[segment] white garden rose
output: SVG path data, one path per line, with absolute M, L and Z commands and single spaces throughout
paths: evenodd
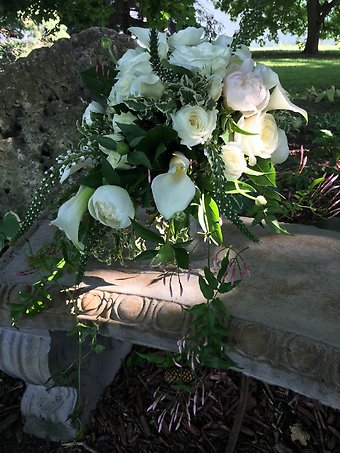
M 238 143 L 234 142 L 229 142 L 221 147 L 221 157 L 225 165 L 224 173 L 227 180 L 232 181 L 239 179 L 244 172 L 246 171 L 247 167 L 247 163 L 243 152 L 241 148 Z
M 202 28 L 188 27 L 184 29 L 171 35 L 168 40 L 170 47 L 175 48 L 179 46 L 195 46 L 199 44 L 203 41 L 204 29 Z
M 243 151 L 249 158 L 249 165 L 252 166 L 256 164 L 256 157 L 266 158 L 270 158 L 278 145 L 278 129 L 273 115 L 264 113 L 247 118 L 243 117 L 238 121 L 238 126 L 245 131 L 252 133 L 257 135 L 247 135 L 239 133 L 234 133 L 234 140 L 239 144 Z
M 188 105 L 183 107 L 175 113 L 171 114 L 172 122 L 172 127 L 178 134 L 181 140 L 180 143 L 190 148 L 198 144 L 204 144 L 211 138 L 213 130 L 216 128 L 217 116 L 218 111 L 215 109 L 205 111 L 201 106 L 194 106 Z
M 135 27 L 131 27 L 127 29 L 134 35 L 135 35 L 138 41 L 138 45 L 144 48 L 149 50 L 150 32 L 150 28 Z M 161 59 L 166 59 L 169 48 L 167 40 L 167 34 L 165 33 L 158 32 L 158 49 L 159 55 Z
M 195 46 L 184 46 L 184 45 L 176 47 L 170 56 L 169 60 L 172 65 L 184 67 L 189 70 L 198 72 L 205 75 L 218 74 L 224 77 L 226 73 L 226 69 L 228 64 L 231 52 L 231 48 L 218 45 L 208 42 L 204 42 Z
M 264 109 L 268 104 L 270 96 L 269 90 L 264 85 L 260 77 L 256 74 L 252 73 L 253 61 L 249 58 L 240 66 L 238 70 L 227 75 L 224 81 L 224 87 L 223 91 L 225 100 L 228 107 L 236 111 L 241 111 L 245 117 L 250 116 Z
M 92 101 L 87 107 L 84 112 L 82 119 L 82 123 L 88 126 L 92 126 L 93 122 L 92 115 L 92 113 L 99 114 L 104 114 L 105 110 L 103 106 L 99 103 L 95 101 Z
M 114 229 L 119 229 L 128 227 L 131 223 L 131 218 L 134 218 L 135 210 L 131 199 L 127 191 L 122 187 L 111 185 L 105 185 L 98 188 L 91 197 L 88 202 L 88 210 L 92 217 L 101 223 Z
M 164 86 L 157 75 L 153 73 L 148 73 L 150 74 L 141 75 L 135 78 L 131 85 L 130 90 L 131 95 L 136 96 L 148 97 L 156 99 L 160 99 L 164 91 Z
M 119 104 L 130 97 L 130 92 L 131 86 L 134 80 L 134 76 L 130 75 L 128 76 L 126 75 L 118 80 L 113 86 L 110 93 L 108 97 L 108 103 L 111 107 L 112 106 Z
M 117 64 L 117 68 L 119 72 L 117 76 L 118 79 L 127 75 L 132 75 L 134 76 L 142 74 L 146 74 L 152 72 L 152 67 L 150 61 L 150 54 L 142 49 L 139 48 L 135 49 L 131 49 L 127 50 L 123 56 L 118 60 Z

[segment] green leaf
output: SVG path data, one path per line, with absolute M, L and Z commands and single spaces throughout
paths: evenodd
M 145 354 L 141 353 L 137 353 L 138 355 L 139 356 L 148 361 L 155 364 L 160 367 L 163 368 L 167 368 L 173 366 L 173 361 L 172 354 L 167 352 L 166 356 L 162 355 L 158 355 L 155 353 Z
M 202 195 L 200 204 L 198 212 L 198 216 L 199 222 L 204 232 L 209 235 L 215 244 L 219 245 L 223 243 L 223 237 L 221 228 L 220 223 L 220 217 L 218 208 L 216 203 L 210 195 L 202 193 Z
M 10 238 L 14 237 L 17 232 L 19 231 L 20 227 L 20 219 L 18 215 L 14 212 L 13 211 L 9 211 L 5 213 L 2 223 L 1 221 L 0 224 L 0 233 L 2 233 L 6 238 Z
M 162 236 L 157 233 L 146 228 L 134 220 L 132 219 L 131 221 L 136 235 L 147 241 L 153 242 L 159 244 L 163 244 L 164 242 L 164 238 L 163 240 Z
M 136 147 L 141 140 L 145 137 L 146 133 L 146 131 L 137 125 L 131 124 L 129 124 L 117 123 L 117 127 L 118 126 L 125 137 L 127 141 L 132 147 Z
M 256 185 L 261 186 L 269 186 L 276 187 L 276 173 L 274 165 L 272 163 L 271 159 L 263 159 L 257 158 L 257 164 L 253 168 L 263 174 L 261 176 L 249 175 L 250 180 L 252 180 Z
M 206 354 L 202 354 L 200 358 L 201 358 L 201 363 L 206 366 L 210 368 L 213 368 L 228 369 L 234 364 L 226 358 L 225 359 L 220 357 L 215 356 Z
M 100 165 L 101 166 L 96 166 L 90 174 L 80 179 L 79 184 L 82 185 L 95 189 L 99 187 L 103 184 L 103 179 L 102 166 Z
M 230 119 L 230 126 L 232 131 L 245 135 L 260 135 L 257 133 L 252 133 L 248 131 L 246 131 L 242 129 L 237 125 L 233 119 Z
M 127 162 L 132 165 L 137 165 L 141 164 L 150 169 L 152 168 L 152 165 L 149 159 L 144 152 L 138 151 L 134 151 L 136 152 L 129 153 L 127 157 Z
M 89 69 L 85 71 L 81 72 L 81 76 L 84 83 L 86 87 L 90 90 L 92 94 L 106 100 L 110 93 L 112 88 L 116 81 L 115 79 L 117 72 L 114 67 L 108 66 L 98 66 Z
M 103 158 L 102 163 L 102 174 L 108 184 L 120 186 L 121 185 L 121 181 L 119 175 L 116 170 L 113 169 L 113 168 L 106 158 Z
M 199 283 L 200 289 L 203 295 L 207 300 L 211 300 L 212 299 L 214 295 L 214 291 L 209 285 L 207 281 L 201 276 L 199 276 Z
M 204 274 L 207 281 L 210 287 L 216 290 L 218 286 L 218 282 L 217 279 L 209 268 L 209 267 L 206 266 L 204 269 Z
M 157 157 L 166 150 L 168 144 L 169 144 L 178 137 L 177 132 L 171 128 L 163 125 L 159 125 L 149 130 L 140 142 L 136 145 L 136 149 L 145 153 L 154 155 L 156 149 L 156 157 Z
M 158 253 L 158 251 L 156 250 L 146 250 L 142 252 L 134 258 L 134 261 L 139 261 L 150 260 L 155 257 Z
M 100 145 L 109 150 L 115 151 L 117 148 L 117 142 L 114 140 L 108 137 L 100 136 L 98 136 L 95 138 Z
M 220 282 L 223 277 L 227 271 L 227 270 L 229 263 L 229 257 L 230 251 L 229 248 L 226 254 L 222 260 L 220 264 L 220 269 L 217 275 L 217 278 L 219 282 Z
M 181 268 L 184 269 L 189 269 L 190 263 L 188 251 L 183 248 L 174 248 L 175 256 L 177 265 Z
M 202 303 L 200 304 L 195 305 L 191 307 L 190 307 L 188 311 L 192 314 L 197 315 L 205 313 L 207 309 L 208 308 L 206 303 Z
M 325 178 L 322 177 L 314 179 L 310 185 L 309 184 L 308 189 L 312 189 L 313 188 L 317 185 L 325 181 Z
M 229 316 L 229 314 L 223 303 L 220 298 L 216 298 L 212 300 L 212 305 L 215 310 L 221 315 L 224 317 L 228 318 Z

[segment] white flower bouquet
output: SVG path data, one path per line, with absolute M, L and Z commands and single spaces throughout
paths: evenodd
M 281 85 L 277 74 L 263 64 L 256 65 L 245 45 L 234 47 L 231 38 L 221 35 L 212 42 L 205 38 L 203 29 L 189 27 L 170 36 L 150 29 L 130 28 L 131 33 L 137 37 L 138 46 L 126 51 L 113 67 L 94 68 L 83 75 L 97 97 L 86 109 L 78 126 L 81 136 L 77 148 L 67 151 L 46 174 L 17 235 L 21 236 L 44 209 L 54 188 L 60 196 L 59 202 L 55 197 L 49 206 L 58 213 L 51 223 L 66 236 L 73 253 L 63 262 L 78 261 L 76 284 L 81 281 L 88 257 L 92 255 L 108 263 L 123 259 L 148 260 L 153 265 L 166 265 L 181 270 L 190 269 L 190 254 L 187 249 L 192 239 L 190 225 L 194 220 L 200 225 L 199 232 L 206 241 L 222 246 L 221 216 L 225 217 L 253 241 L 257 240 L 240 219 L 240 213 L 254 217 L 254 223 L 265 223 L 278 231 L 282 230 L 274 215 L 280 210 L 281 195 L 276 192 L 274 166 L 288 158 L 288 144 L 284 131 L 278 128 L 274 117 L 276 109 L 287 109 L 301 114 L 307 119 L 306 112 L 292 103 Z M 207 301 L 214 299 L 210 287 L 218 285 L 209 268 L 199 282 Z M 222 269 L 218 276 L 221 289 L 226 272 Z M 57 264 L 59 271 L 62 266 L 60 258 Z M 60 244 L 60 235 L 54 244 Z

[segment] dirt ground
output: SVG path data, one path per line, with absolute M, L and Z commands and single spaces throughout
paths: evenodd
M 315 453 L 340 452 L 340 412 L 285 389 L 268 385 L 251 378 L 245 378 L 235 371 L 226 371 L 202 369 L 200 378 L 203 385 L 198 388 L 197 413 L 193 417 L 194 395 L 192 395 L 189 407 L 192 417 L 189 425 L 186 410 L 187 396 L 175 400 L 176 393 L 174 385 L 167 383 L 162 370 L 149 363 L 127 366 L 142 348 L 136 347 L 111 384 L 105 391 L 81 440 L 68 444 L 51 443 L 29 436 L 23 432 L 20 411 L 20 401 L 25 384 L 0 372 L 0 452 L 23 453 L 57 453 L 66 452 L 115 453 L 197 452 L 238 452 Z M 173 424 L 170 432 L 171 408 L 176 407 L 180 401 L 178 412 L 184 414 L 178 430 Z M 163 394 L 167 396 L 153 411 L 148 409 L 158 396 Z M 162 427 L 159 432 L 159 416 L 167 409 Z M 237 442 L 234 451 L 228 441 L 233 436 Z M 204 386 L 204 404 L 202 405 L 202 390 Z M 239 434 L 236 424 L 240 426 Z

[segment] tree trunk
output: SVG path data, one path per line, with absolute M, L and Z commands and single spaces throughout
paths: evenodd
M 318 46 L 320 37 L 321 27 L 323 23 L 323 19 L 321 13 L 320 5 L 318 0 L 307 0 L 307 39 L 303 53 L 310 55 L 314 55 L 318 53 Z

